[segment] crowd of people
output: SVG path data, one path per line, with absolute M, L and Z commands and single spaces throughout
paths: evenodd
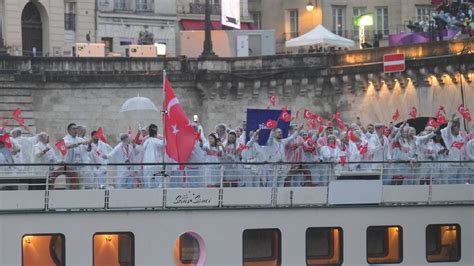
M 429 125 L 419 134 L 405 121 L 396 126 L 392 123 L 388 126 L 377 124 L 362 125 L 359 119 L 354 123 L 335 127 L 331 120 L 318 128 L 290 125 L 288 137 L 284 137 L 281 129 L 276 127 L 270 129 L 266 127 L 252 131 L 246 136 L 244 128 L 229 129 L 223 124 L 218 124 L 213 132 L 207 134 L 198 122 L 192 123 L 197 136 L 187 166 L 181 167 L 176 164 L 164 166 L 162 162 L 171 163 L 164 151 L 164 141 L 155 123 L 141 129 L 133 137 L 130 132 L 120 134 L 120 142 L 113 148 L 103 140 L 96 130 L 86 135 L 86 127 L 72 123 L 67 126 L 67 134 L 63 139 L 63 152 L 57 152 L 58 146 L 49 144 L 49 135 L 44 132 L 28 137 L 23 136 L 21 128 L 12 129 L 8 141 L 0 131 L 0 164 L 12 164 L 0 167 L 2 175 L 31 172 L 47 177 L 50 189 L 54 189 L 56 178 L 64 174 L 69 189 L 121 188 L 151 188 L 168 187 L 219 187 L 222 180 L 225 187 L 322 186 L 327 185 L 331 175 L 335 173 L 356 172 L 362 173 L 381 171 L 385 184 L 455 184 L 474 183 L 474 153 L 474 133 L 467 133 L 461 129 L 460 119 L 454 115 L 443 127 L 436 128 Z M 264 146 L 259 144 L 262 130 L 270 130 L 270 135 Z M 48 167 L 21 165 L 30 163 L 43 164 L 62 164 Z

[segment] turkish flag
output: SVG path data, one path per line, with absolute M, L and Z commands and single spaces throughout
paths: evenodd
M 435 119 L 431 118 L 430 117 L 427 123 L 427 126 L 430 126 L 436 128 L 439 126 L 437 121 Z
M 458 112 L 461 114 L 463 118 L 469 122 L 473 121 L 471 116 L 468 108 L 464 107 L 465 106 L 461 104 L 458 108 Z
M 290 122 L 291 120 L 291 115 L 287 112 L 289 111 L 283 110 L 279 118 L 280 119 L 285 122 Z
M 163 110 L 165 110 L 164 120 L 165 134 L 166 151 L 169 157 L 179 163 L 187 163 L 195 144 L 195 132 L 182 108 L 182 107 L 178 99 L 175 95 L 174 91 L 165 74 L 164 76 L 164 81 L 165 99 L 163 105 Z M 184 164 L 179 167 L 184 170 Z
M 244 150 L 249 149 L 249 146 L 248 146 L 244 144 L 240 144 L 237 150 L 238 152 L 242 152 Z
M 3 142 L 8 149 L 11 149 L 13 146 L 11 142 L 10 141 L 10 135 L 9 133 L 5 133 L 1 138 L 0 136 L 0 142 Z
M 345 165 L 347 161 L 347 157 L 345 156 L 340 156 L 340 162 L 341 166 L 344 166 Z
M 367 143 L 364 145 L 358 145 L 358 149 L 361 155 L 363 155 L 367 154 L 368 150 L 368 145 Z
M 392 118 L 392 119 L 394 122 L 398 120 L 400 118 L 400 114 L 398 108 L 393 115 Z
M 415 119 L 417 116 L 417 109 L 416 107 L 412 107 L 409 113 L 410 117 L 412 117 L 412 119 Z
M 319 124 L 322 125 L 324 121 L 324 118 L 321 116 L 317 116 L 316 119 Z
M 270 104 L 271 106 L 275 106 L 276 104 L 276 99 L 275 94 L 272 94 L 270 97 Z
M 305 109 L 304 110 L 304 118 L 307 119 L 313 119 L 317 116 L 309 110 Z
M 100 140 L 105 143 L 107 143 L 107 139 L 103 132 L 103 130 L 101 127 L 97 129 L 96 132 L 96 137 Z
M 333 115 L 333 119 L 340 120 L 340 112 L 335 112 Z
M 68 151 L 67 150 L 64 139 L 59 140 L 55 145 L 56 147 L 60 152 L 64 157 L 66 155 Z
M 439 126 L 447 123 L 447 122 L 446 118 L 442 112 L 438 111 L 438 112 L 436 117 L 437 123 Z
M 452 147 L 454 147 L 460 150 L 464 145 L 466 143 L 462 142 L 460 142 L 456 141 L 452 143 Z
M 22 112 L 20 108 L 17 108 L 14 112 L 12 116 L 14 120 L 16 120 L 20 125 L 24 126 L 24 122 L 26 121 L 22 118 L 20 116 Z
M 350 140 L 354 142 L 357 141 L 357 137 L 355 136 L 353 131 L 351 127 L 346 133 L 346 134 Z
M 265 126 L 269 129 L 273 129 L 277 127 L 277 121 L 270 119 L 265 123 Z
M 340 130 L 344 130 L 346 127 L 344 123 L 341 119 L 338 118 L 336 121 L 337 121 L 338 127 Z

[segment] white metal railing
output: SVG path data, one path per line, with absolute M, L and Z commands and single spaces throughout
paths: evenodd
M 188 164 L 182 167 L 176 164 L 78 164 L 74 165 L 58 164 L 51 165 L 33 164 L 0 164 L 0 193 L 8 193 L 13 196 L 15 191 L 24 193 L 30 191 L 44 193 L 45 210 L 56 204 L 50 202 L 60 195 L 76 191 L 83 197 L 88 197 L 89 193 L 95 193 L 104 202 L 97 207 L 107 209 L 111 201 L 120 206 L 120 193 L 132 194 L 136 197 L 152 197 L 160 199 L 160 202 L 138 204 L 134 207 L 149 207 L 164 208 L 172 206 L 195 207 L 222 207 L 231 206 L 266 205 L 270 206 L 287 205 L 326 205 L 331 185 L 340 182 L 352 182 L 359 185 L 365 182 L 380 182 L 380 193 L 387 192 L 383 196 L 391 198 L 382 202 L 397 202 L 397 194 L 415 189 L 415 193 L 426 190 L 428 197 L 419 201 L 431 204 L 433 190 L 444 187 L 463 189 L 467 188 L 472 195 L 455 201 L 469 202 L 474 200 L 474 168 L 474 162 L 419 162 L 415 163 L 405 162 L 353 162 L 342 165 L 333 163 L 216 163 Z M 203 199 L 205 195 L 216 193 L 216 198 Z M 201 193 L 198 199 L 191 199 L 197 192 Z M 263 202 L 251 198 L 258 199 L 260 195 Z M 314 198 L 308 201 L 300 198 Z M 408 201 L 400 198 L 400 202 Z

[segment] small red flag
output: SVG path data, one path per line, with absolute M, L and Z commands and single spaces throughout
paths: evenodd
M 437 121 L 438 126 L 448 123 L 447 122 L 446 118 L 443 113 L 439 112 L 438 111 L 436 119 Z
M 412 119 L 415 119 L 417 116 L 417 109 L 416 107 L 412 107 L 409 113 L 410 117 L 412 117 Z
M 319 133 L 322 133 L 324 131 L 324 127 L 320 124 L 319 128 L 318 129 Z
M 333 119 L 340 120 L 340 112 L 336 111 L 333 115 Z
M 363 155 L 367 154 L 368 150 L 368 145 L 367 143 L 364 145 L 358 145 L 358 149 L 361 155 Z
M 458 111 L 462 116 L 463 118 L 469 122 L 473 121 L 471 116 L 468 108 L 467 108 L 462 104 L 458 107 Z
M 14 112 L 12 116 L 14 120 L 16 120 L 20 125 L 24 126 L 24 122 L 26 121 L 22 118 L 20 116 L 22 112 L 20 108 L 17 108 Z
M 67 150 L 64 139 L 62 139 L 58 141 L 55 145 L 62 155 L 65 156 L 67 154 Z
M 10 135 L 9 133 L 5 133 L 1 138 L 0 136 L 0 142 L 3 142 L 8 149 L 11 149 L 13 146 L 11 142 L 10 141 Z
M 107 139 L 103 132 L 103 130 L 101 127 L 97 129 L 96 132 L 96 137 L 100 140 L 105 143 L 107 143 Z
M 354 133 L 352 129 L 353 128 L 349 129 L 346 133 L 346 134 L 351 141 L 356 142 L 357 140 L 357 138 Z
M 238 152 L 242 152 L 242 151 L 247 149 L 250 147 L 244 144 L 240 144 L 237 150 Z
M 335 121 L 337 121 L 338 127 L 340 130 L 344 130 L 346 127 L 343 121 L 339 118 Z
M 318 115 L 316 118 L 317 122 L 321 125 L 323 124 L 324 120 L 324 118 L 323 117 Z
M 277 121 L 270 119 L 265 123 L 265 126 L 269 129 L 273 129 L 277 127 Z
M 201 135 L 201 131 L 200 130 L 197 132 L 195 132 L 195 140 L 197 141 L 201 141 L 202 139 Z
M 347 157 L 345 156 L 340 156 L 340 162 L 341 166 L 344 166 L 345 165 L 347 161 Z
M 279 118 L 280 119 L 285 122 L 290 122 L 291 120 L 291 115 L 287 112 L 289 111 L 283 110 Z
M 460 150 L 464 145 L 466 143 L 462 142 L 456 141 L 452 143 L 452 147 L 454 147 Z
M 309 110 L 305 109 L 304 110 L 304 118 L 307 119 L 313 119 L 317 116 Z
M 398 108 L 393 115 L 392 118 L 392 119 L 394 122 L 398 120 L 400 118 L 400 114 Z
M 276 99 L 275 94 L 272 94 L 270 97 L 270 104 L 271 106 L 275 106 L 276 104 Z
M 436 128 L 439 126 L 437 121 L 435 119 L 431 118 L 429 118 L 427 124 L 427 126 L 430 126 Z

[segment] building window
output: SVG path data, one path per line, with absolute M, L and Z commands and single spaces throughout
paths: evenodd
M 428 225 L 426 229 L 426 256 L 428 262 L 455 262 L 461 260 L 461 227 L 457 224 L 450 224 L 438 225 L 434 224 L 432 225 Z
M 65 30 L 73 30 L 73 32 L 76 28 L 76 3 L 74 2 L 70 2 L 72 3 L 65 3 Z
M 306 263 L 308 266 L 325 265 L 342 265 L 343 259 L 343 232 L 341 228 L 308 228 L 306 231 Z
M 24 235 L 22 238 L 22 266 L 45 265 L 50 265 L 65 266 L 65 239 L 64 235 L 60 234 L 38 234 L 34 235 Z
M 366 7 L 354 7 L 353 10 L 353 22 L 355 18 L 365 13 L 366 13 Z M 353 28 L 353 38 L 355 39 L 359 38 L 359 27 L 354 25 Z
M 281 265 L 281 234 L 280 230 L 276 229 L 248 229 L 243 232 L 243 266 L 251 265 L 255 265 L 255 262 L 266 263 L 270 263 L 272 265 Z
M 261 29 L 261 12 L 253 12 L 251 13 L 253 20 L 253 22 L 255 26 L 257 29 Z
M 108 265 L 121 265 L 134 266 L 134 237 L 133 233 L 129 232 L 122 232 L 118 233 L 117 232 L 113 233 L 98 233 L 94 234 L 93 239 L 93 266 Z
M 135 0 L 136 6 L 136 11 L 153 11 L 154 1 L 152 0 Z
M 130 10 L 130 0 L 115 0 L 114 3 L 114 9 L 116 10 L 123 11 Z
M 389 35 L 388 13 L 388 8 L 386 7 L 380 7 L 376 8 L 376 28 L 377 34 L 381 34 L 386 36 Z
M 403 232 L 401 226 L 372 226 L 367 228 L 367 263 L 372 264 L 401 263 L 403 259 Z
M 102 37 L 102 43 L 104 43 L 105 47 L 104 46 L 105 50 L 105 53 L 106 55 L 111 52 L 113 52 L 113 38 L 106 37 Z
M 417 20 L 418 21 L 429 21 L 431 17 L 431 12 L 432 14 L 433 10 L 430 6 L 416 6 Z
M 292 10 L 288 10 L 289 28 L 290 38 L 294 38 L 299 36 L 299 18 L 298 10 L 296 9 Z
M 344 34 L 344 18 L 345 8 L 343 7 L 339 7 L 333 6 L 333 32 L 339 35 L 343 36 Z

